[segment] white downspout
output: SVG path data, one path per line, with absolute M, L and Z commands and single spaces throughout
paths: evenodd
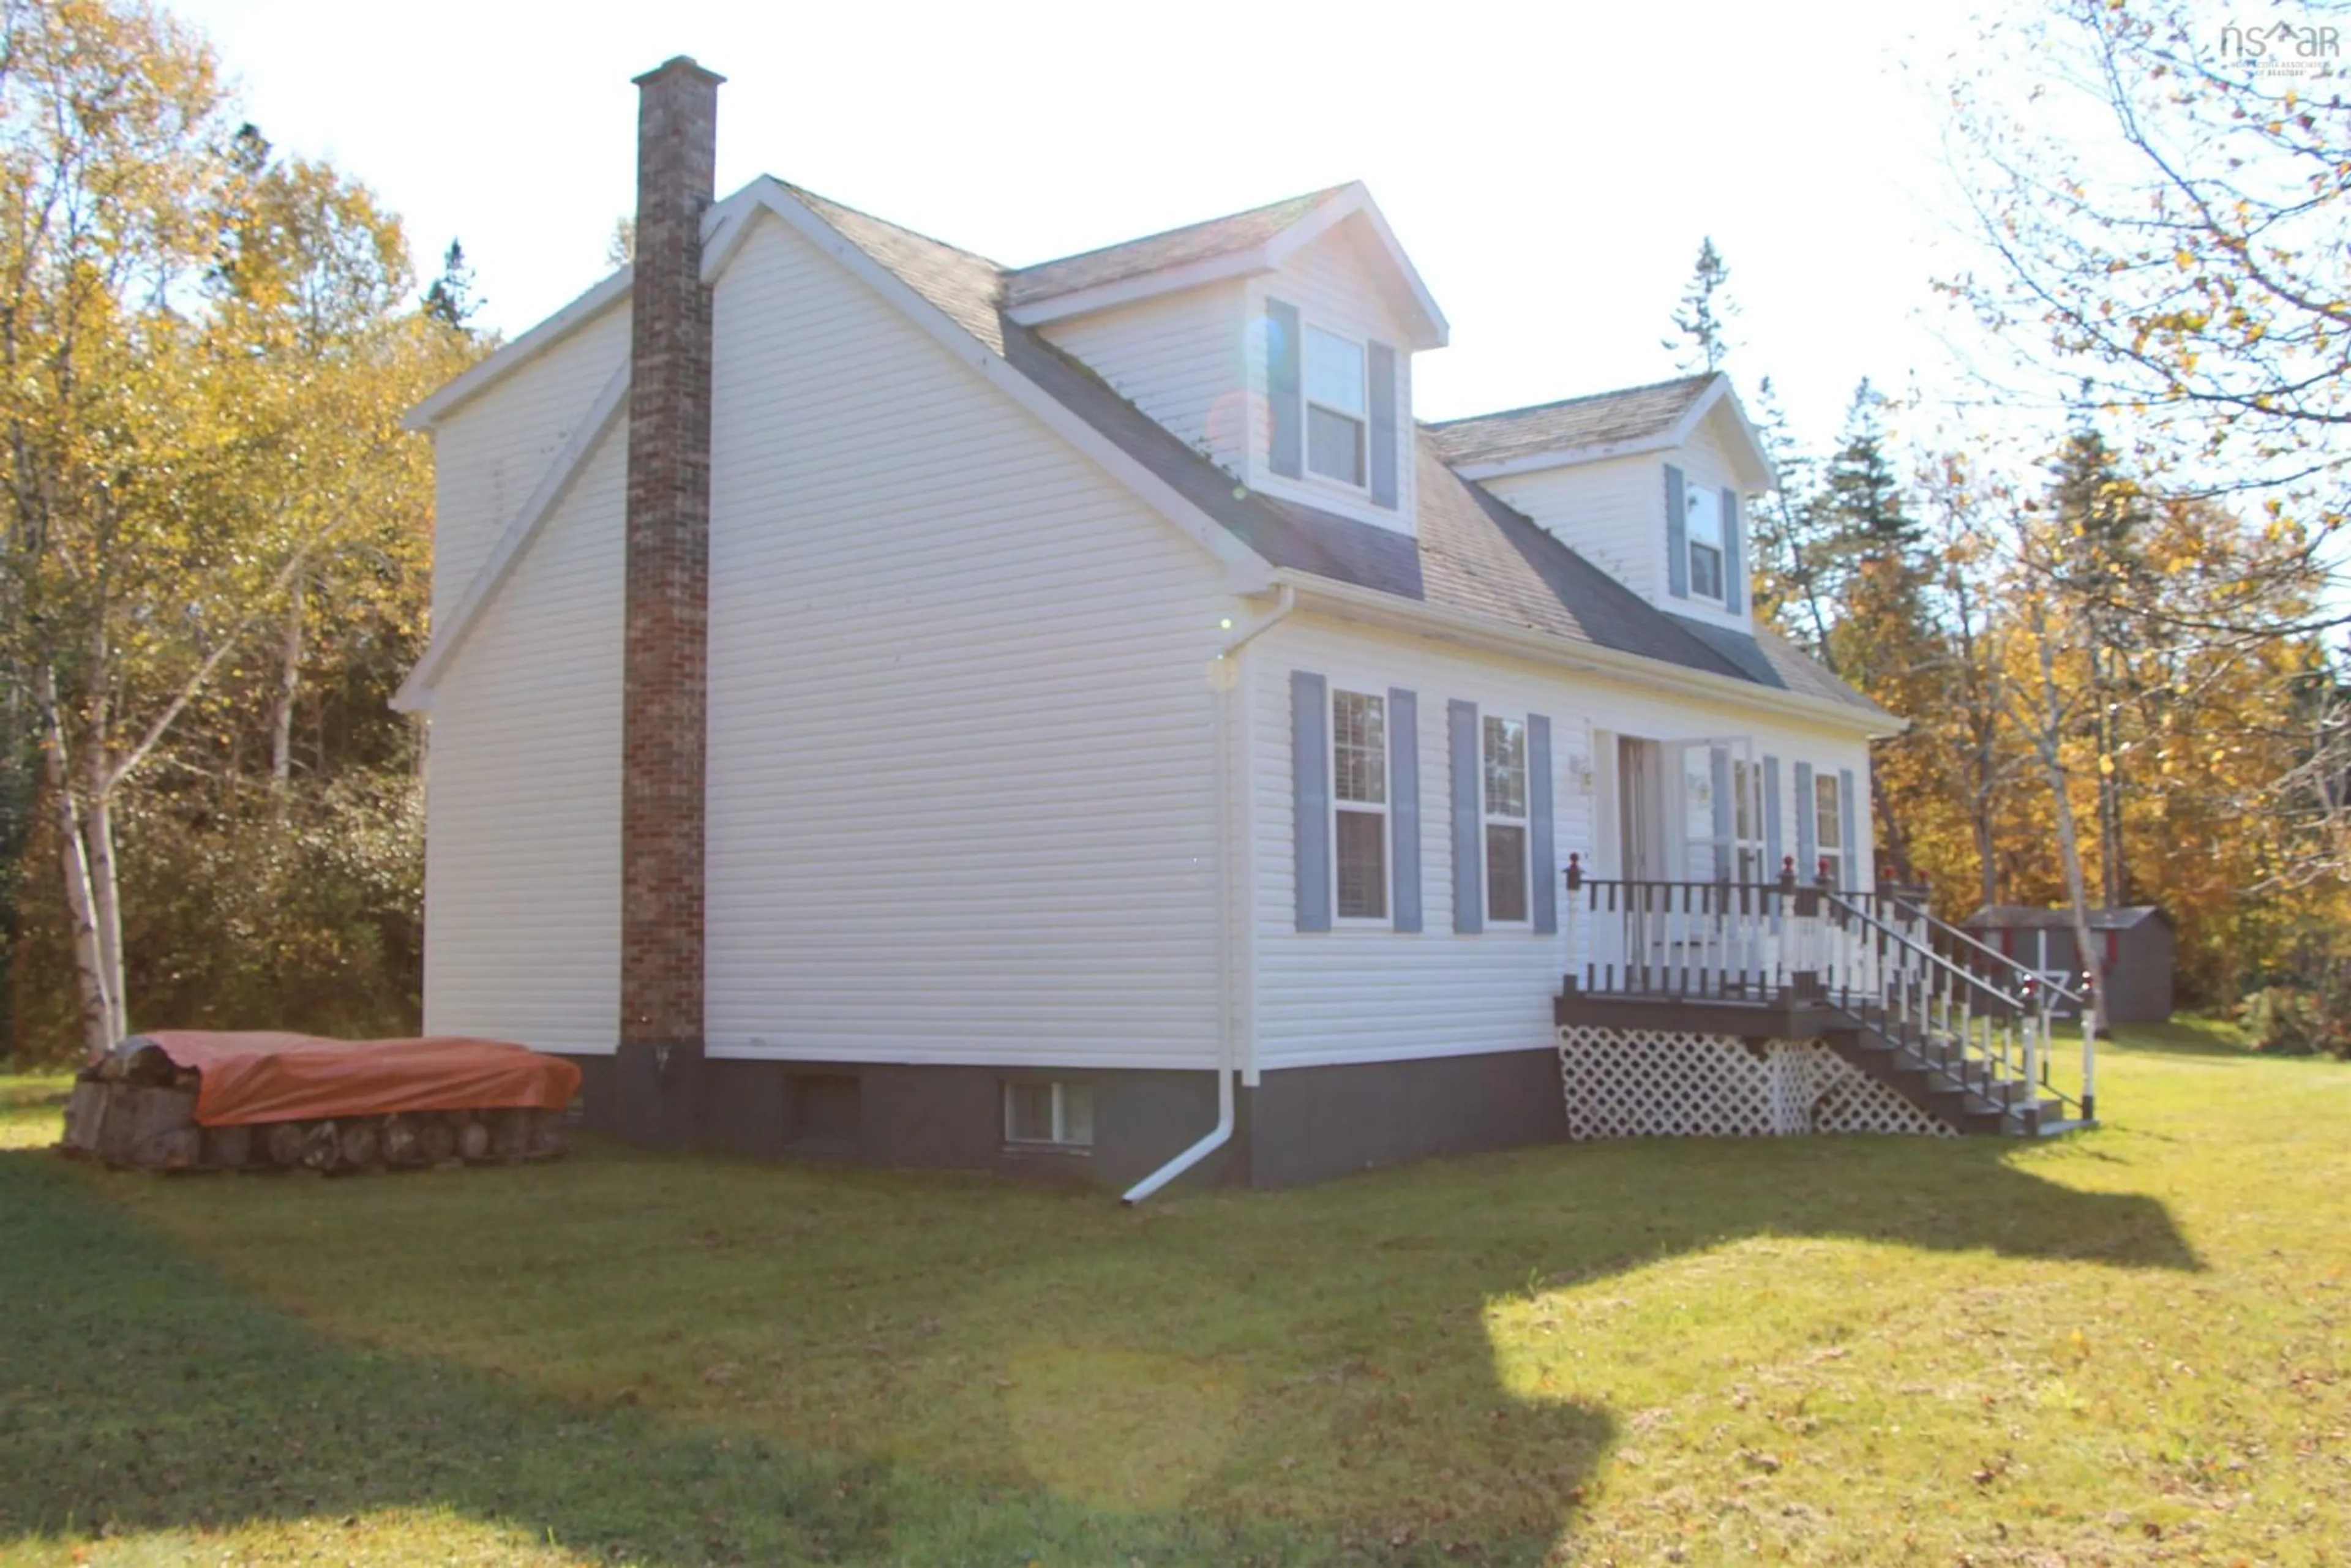
M 1240 1005 L 1235 992 L 1240 956 L 1237 948 L 1249 936 L 1254 888 L 1242 886 L 1238 870 L 1240 840 L 1250 825 L 1247 799 L 1249 745 L 1236 735 L 1233 711 L 1242 685 L 1241 653 L 1246 645 L 1289 616 L 1296 607 L 1296 590 L 1286 584 L 1280 588 L 1274 608 L 1220 650 L 1209 667 L 1210 688 L 1215 694 L 1215 746 L 1220 779 L 1217 821 L 1218 852 L 1222 903 L 1218 968 L 1218 1117 L 1216 1126 L 1205 1136 L 1127 1191 L 1122 1200 L 1130 1206 L 1144 1200 L 1230 1141 L 1237 1122 L 1236 1074 L 1239 1069 Z

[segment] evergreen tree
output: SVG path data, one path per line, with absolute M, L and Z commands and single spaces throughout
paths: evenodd
M 1823 598 L 1824 550 L 1815 525 L 1819 517 L 1813 458 L 1796 442 L 1771 378 L 1766 375 L 1757 386 L 1758 434 L 1775 474 L 1776 486 L 1760 498 L 1748 522 L 1751 563 L 1751 600 L 1757 618 L 1769 622 L 1816 656 L 1826 656 L 1828 617 Z
M 2085 720 L 2096 759 L 2096 822 L 2103 904 L 2114 909 L 2129 904 L 2131 888 L 2124 820 L 2132 712 L 2142 698 L 2161 699 L 2140 680 L 2142 658 L 2148 651 L 2135 608 L 2149 602 L 2153 589 L 2140 549 L 2140 536 L 2150 514 L 2141 489 L 2122 471 L 2118 455 L 2086 420 L 2073 429 L 2054 463 L 2049 499 L 2058 528 L 2061 591 L 2076 602 L 2088 667 Z
M 461 333 L 471 336 L 470 319 L 478 313 L 484 302 L 474 296 L 475 274 L 465 257 L 461 242 L 454 237 L 444 254 L 443 271 L 427 290 L 423 303 L 425 315 Z
M 1921 531 L 1906 507 L 1902 483 L 1886 451 L 1886 399 L 1865 377 L 1856 387 L 1838 448 L 1828 463 L 1819 501 L 1844 554 L 1858 559 L 1873 556 L 1898 558 L 1917 546 Z
M 1921 544 L 1924 531 L 1907 504 L 1904 486 L 1888 451 L 1885 398 L 1865 378 L 1856 389 L 1838 449 L 1830 460 L 1810 521 L 1833 561 L 1834 577 L 1827 596 L 1836 610 L 1825 643 L 1830 664 L 1842 677 L 1893 713 L 1914 718 L 1936 713 L 1949 657 L 1928 596 L 1932 570 Z M 1880 746 L 1873 770 L 1874 804 L 1880 821 L 1879 841 L 1905 878 L 1913 868 L 1905 820 L 1889 803 L 1898 798 L 1945 792 L 1926 776 L 1938 772 L 1945 760 L 1931 731 L 1923 726 Z
M 1671 320 L 1679 339 L 1664 339 L 1662 346 L 1677 353 L 1677 366 L 1687 373 L 1712 373 L 1721 368 L 1731 347 L 1727 336 L 1728 323 L 1739 311 L 1725 291 L 1729 277 L 1728 268 L 1709 236 L 1702 240 L 1688 285 Z

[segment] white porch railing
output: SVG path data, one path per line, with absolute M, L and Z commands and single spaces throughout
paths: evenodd
M 1570 988 L 1589 995 L 1710 1002 L 1820 1002 L 1910 1046 L 1988 1099 L 2022 1101 L 2016 1108 L 2031 1122 L 2043 1099 L 2056 1102 L 2061 1115 L 2088 1120 L 2095 1108 L 2095 1027 L 2083 991 L 2060 985 L 1928 914 L 1918 894 L 1909 890 L 1839 890 L 1823 880 L 1802 883 L 1789 861 L 1774 883 L 1687 882 L 1587 878 L 1571 855 L 1562 922 Z M 2052 1030 L 2055 1017 L 2070 1011 L 2083 1020 L 2078 1077 L 2058 1065 Z

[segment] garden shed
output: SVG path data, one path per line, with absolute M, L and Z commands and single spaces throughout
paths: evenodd
M 2172 1011 L 2175 935 L 2170 918 L 2157 905 L 2089 911 L 2087 918 L 2093 938 L 2100 941 L 2109 1021 L 2117 1023 L 2163 1021 Z M 1991 904 L 1981 909 L 1965 922 L 1965 927 L 1985 944 L 2060 984 L 2078 985 L 2083 968 L 2070 909 Z

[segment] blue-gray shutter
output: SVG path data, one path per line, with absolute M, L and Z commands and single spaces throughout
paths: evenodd
M 1526 723 L 1531 875 L 1532 879 L 1531 910 L 1533 930 L 1538 934 L 1556 934 L 1559 925 L 1560 869 L 1555 865 L 1552 773 L 1550 720 L 1545 716 L 1529 715 Z
M 1447 705 L 1453 875 L 1454 930 L 1460 934 L 1483 932 L 1483 858 L 1480 830 L 1482 799 L 1479 715 L 1476 704 L 1454 698 Z
M 1296 477 L 1302 475 L 1301 334 L 1298 308 L 1285 301 L 1267 300 L 1268 396 L 1271 427 L 1270 468 L 1277 475 Z
M 1712 831 L 1715 841 L 1712 877 L 1717 881 L 1729 881 L 1732 875 L 1733 833 L 1735 825 L 1731 760 L 1728 747 L 1709 747 L 1709 768 L 1712 810 Z
M 1421 842 L 1416 711 L 1416 694 L 1408 690 L 1391 688 L 1387 695 L 1389 750 L 1389 805 L 1394 898 L 1394 929 L 1416 934 L 1423 930 L 1421 883 Z
M 1327 684 L 1322 675 L 1294 670 L 1291 674 L 1293 803 L 1297 929 L 1307 933 L 1332 930 L 1332 822 Z
M 1764 869 L 1763 881 L 1773 882 L 1780 876 L 1783 853 L 1782 813 L 1779 758 L 1767 756 L 1764 759 L 1764 820 L 1767 863 Z
M 1839 778 L 1843 885 L 1847 889 L 1861 888 L 1865 883 L 1857 860 L 1857 824 L 1855 808 L 1855 776 L 1851 769 L 1839 769 Z
M 1392 509 L 1398 506 L 1398 455 L 1396 407 L 1396 357 L 1394 349 L 1381 342 L 1367 343 L 1367 361 L 1370 425 L 1369 434 L 1370 495 L 1374 505 Z
M 1677 465 L 1665 465 L 1668 588 L 1672 597 L 1687 599 L 1689 591 L 1687 534 L 1687 513 L 1683 472 Z
M 1816 807 L 1814 799 L 1813 770 L 1809 763 L 1799 761 L 1793 767 L 1793 795 L 1797 832 L 1797 867 L 1799 881 L 1811 883 L 1817 874 Z
M 1727 486 L 1721 492 L 1721 510 L 1724 541 L 1724 602 L 1726 610 L 1733 613 L 1741 612 L 1747 590 L 1738 495 Z

